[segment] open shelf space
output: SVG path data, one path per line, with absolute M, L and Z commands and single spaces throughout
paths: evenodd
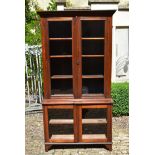
M 49 23 L 48 21 L 48 25 L 49 31 L 48 29 L 49 33 L 49 38 L 70 38 L 72 35 L 72 22 L 70 21 L 50 21 Z
M 73 94 L 73 88 L 72 84 L 73 86 L 72 82 L 73 83 L 72 79 L 51 79 L 51 95 L 55 95 L 62 94 L 60 95 L 67 94 Z
M 68 74 L 70 77 L 72 74 L 72 59 L 70 58 L 67 59 L 63 58 L 61 59 L 51 59 L 50 63 L 51 65 L 51 77 L 57 75 L 56 77 L 58 77 L 58 76 L 61 78 L 62 77 L 62 79 L 65 74 L 68 78 Z M 60 76 L 58 75 L 62 75 Z
M 74 77 L 71 75 L 55 75 L 51 76 L 51 79 L 72 79 Z
M 82 37 L 104 37 L 104 25 L 105 25 L 103 20 L 83 20 L 82 23 Z
M 82 55 L 104 55 L 104 40 L 82 40 Z
M 61 55 L 72 55 L 72 40 L 50 40 L 49 43 L 49 52 L 50 56 Z
M 93 79 L 91 78 L 96 79 L 104 78 L 104 76 L 102 75 L 82 75 L 82 78 L 85 79 Z
M 82 75 L 104 75 L 104 59 L 102 58 L 89 58 L 91 59 L 86 58 L 82 58 Z
M 74 122 L 74 120 L 72 119 L 51 119 L 49 122 L 49 124 L 53 124 L 51 125 L 57 124 L 58 126 L 58 124 L 62 125 L 63 124 L 73 124 Z M 101 119 L 82 119 L 82 124 L 106 124 L 107 122 L 107 120 L 105 119 L 99 118 Z

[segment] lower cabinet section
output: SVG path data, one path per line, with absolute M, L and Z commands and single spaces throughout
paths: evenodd
M 70 144 L 70 143 L 77 144 L 98 144 L 96 143 L 103 144 L 112 144 L 112 105 L 108 104 L 108 105 L 103 104 L 103 105 L 92 104 L 90 105 L 78 104 L 76 105 L 43 105 L 44 113 L 44 125 L 45 141 L 45 145 L 54 144 L 65 144 L 63 143 Z M 47 149 L 46 147 L 46 151 L 48 151 Z

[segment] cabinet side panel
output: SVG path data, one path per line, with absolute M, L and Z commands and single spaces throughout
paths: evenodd
M 44 87 L 44 98 L 50 98 L 51 94 L 51 88 L 50 73 L 50 66 L 49 51 L 49 47 L 48 32 L 48 23 L 46 18 L 41 18 L 41 27 L 42 43 L 42 51 L 43 67 L 43 77 L 44 83 L 43 81 Z
M 112 17 L 107 17 L 105 33 L 106 37 L 105 35 L 106 39 L 105 37 L 105 52 L 104 67 L 104 93 L 105 97 L 111 97 L 111 71 L 112 55 Z

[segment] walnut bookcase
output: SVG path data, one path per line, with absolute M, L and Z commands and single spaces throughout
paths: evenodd
M 50 146 L 56 144 L 104 144 L 110 150 L 112 150 L 112 109 L 111 86 L 111 78 L 112 32 L 112 16 L 115 11 L 58 11 L 52 12 L 42 11 L 37 13 L 41 16 L 42 47 L 43 57 L 44 96 L 43 103 L 44 129 L 45 141 L 45 150 L 48 151 Z

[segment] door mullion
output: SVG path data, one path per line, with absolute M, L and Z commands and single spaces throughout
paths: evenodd
M 81 35 L 81 22 L 80 17 L 76 17 L 77 23 L 76 25 L 77 29 L 77 60 L 76 65 L 77 63 L 77 72 L 78 82 L 77 80 L 78 88 L 78 98 L 81 98 L 82 94 L 82 50 Z
M 73 80 L 73 90 L 74 98 L 77 98 L 78 96 L 78 87 L 77 80 L 78 82 L 77 71 L 77 67 L 76 63 L 77 55 L 77 40 L 76 42 L 77 38 L 76 30 L 77 31 L 76 23 L 77 25 L 76 18 L 73 18 L 72 23 L 72 66 Z

